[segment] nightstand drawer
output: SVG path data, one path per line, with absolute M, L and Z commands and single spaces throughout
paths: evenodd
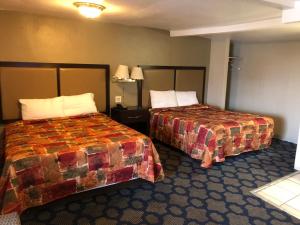
M 123 123 L 131 123 L 142 122 L 146 122 L 148 119 L 148 112 L 144 110 L 137 111 L 129 110 L 125 110 L 120 114 L 120 118 Z
M 149 113 L 148 109 L 145 108 L 129 107 L 126 109 L 115 108 L 117 107 L 111 109 L 111 118 L 115 120 L 120 123 L 121 123 L 134 129 L 147 135 L 148 135 L 149 125 Z
M 115 120 L 121 123 L 127 124 L 131 123 L 144 122 L 148 122 L 149 118 L 149 114 L 148 109 L 143 108 L 139 109 L 137 108 L 129 107 L 129 108 L 124 110 L 116 108 L 112 108 L 111 111 L 111 117 Z

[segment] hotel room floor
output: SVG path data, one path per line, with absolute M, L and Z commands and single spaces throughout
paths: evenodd
M 41 207 L 29 209 L 21 215 L 22 225 L 40 225 L 44 224 L 77 225 L 144 224 L 170 224 L 174 225 L 187 224 L 231 224 L 241 225 L 254 224 L 258 225 L 265 224 L 300 224 L 299 220 L 267 203 L 251 194 L 250 191 L 286 175 L 294 172 L 293 166 L 296 148 L 294 144 L 274 139 L 271 147 L 267 150 L 243 154 L 236 157 L 228 157 L 224 163 L 217 164 L 212 168 L 207 170 L 200 168 L 198 161 L 192 159 L 183 153 L 179 151 L 158 143 L 156 145 L 165 169 L 166 178 L 162 181 L 154 184 L 140 180 L 91 191 L 72 196 Z
M 272 182 L 267 184 L 252 191 L 253 194 L 258 197 L 288 213 L 294 216 L 300 220 L 300 171 L 298 171 Z M 280 195 L 277 194 L 280 193 Z

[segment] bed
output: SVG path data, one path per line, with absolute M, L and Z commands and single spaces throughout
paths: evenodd
M 201 160 L 201 166 L 205 168 L 211 167 L 214 162 L 223 162 L 226 156 L 238 155 L 244 152 L 252 151 L 266 148 L 270 146 L 273 135 L 274 123 L 272 118 L 268 117 L 251 114 L 227 111 L 221 110 L 215 107 L 200 104 L 190 106 L 156 109 L 151 110 L 150 125 L 150 136 L 160 141 L 183 151 L 195 159 Z
M 216 107 L 203 104 L 205 91 L 206 71 L 205 67 L 160 66 L 159 66 L 140 66 L 143 68 L 144 76 L 143 86 L 139 92 L 141 97 L 141 104 L 145 107 L 149 107 L 150 98 L 151 90 L 155 90 L 165 92 L 185 92 L 194 92 L 198 104 L 187 106 L 150 109 L 150 137 L 172 146 L 183 151 L 195 159 L 201 160 L 201 166 L 205 168 L 211 167 L 214 162 L 223 162 L 226 156 L 237 155 L 244 152 L 252 151 L 266 148 L 270 146 L 273 135 L 274 123 L 273 119 L 269 117 L 245 113 L 233 112 L 221 110 Z M 172 99 L 171 95 L 166 97 L 166 104 L 171 104 Z M 157 98 L 160 103 L 162 96 Z
M 5 128 L 4 164 L 0 180 L 0 205 L 2 214 L 13 212 L 21 213 L 27 208 L 41 205 L 80 192 L 139 178 L 153 182 L 164 177 L 162 167 L 156 150 L 149 137 L 135 131 L 110 119 L 107 114 L 109 110 L 109 65 L 63 64 L 23 63 L 1 62 L 0 66 L 1 84 L 1 112 L 3 122 L 8 122 Z M 85 92 L 94 92 L 98 108 L 104 113 L 91 113 L 83 115 L 34 120 L 20 120 L 20 111 L 17 100 L 21 98 L 47 98 L 62 95 L 71 95 Z

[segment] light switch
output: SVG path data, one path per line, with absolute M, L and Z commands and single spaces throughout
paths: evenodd
M 122 103 L 122 96 L 115 96 L 115 103 Z

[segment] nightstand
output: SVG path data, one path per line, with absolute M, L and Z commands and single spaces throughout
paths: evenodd
M 126 109 L 115 108 L 117 107 L 111 109 L 111 118 L 115 120 L 120 123 L 121 123 L 138 131 L 147 135 L 148 135 L 149 129 L 148 130 L 149 124 L 149 113 L 148 109 L 144 108 L 133 107 L 129 107 Z

